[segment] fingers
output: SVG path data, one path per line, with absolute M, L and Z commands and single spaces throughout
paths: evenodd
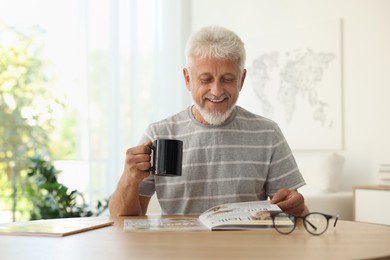
M 151 146 L 152 143 L 150 142 L 145 143 L 145 144 L 130 148 L 126 151 L 126 156 L 138 155 L 143 154 L 150 154 L 151 150 L 150 146 Z
M 140 170 L 146 170 L 151 167 L 150 166 L 150 155 L 151 149 L 149 146 L 145 145 L 139 145 L 141 146 L 134 147 L 127 150 L 126 155 L 126 165 L 130 168 L 136 168 Z
M 126 152 L 124 171 L 125 175 L 127 175 L 126 179 L 130 181 L 140 182 L 143 179 L 149 175 L 149 171 L 151 166 L 150 162 L 151 156 L 150 157 L 151 150 L 150 146 L 151 142 L 144 143 L 145 144 L 130 148 Z
M 282 189 L 280 189 L 273 197 L 271 201 L 273 203 L 277 204 L 282 210 L 295 215 L 301 215 L 305 210 L 304 197 L 298 192 L 294 190 Z
M 271 202 L 275 204 L 276 204 L 286 199 L 287 195 L 288 196 L 290 192 L 290 190 L 283 188 L 279 190 L 278 190 L 276 194 L 272 197 Z

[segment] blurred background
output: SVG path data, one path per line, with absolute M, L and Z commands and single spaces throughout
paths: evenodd
M 335 37 L 327 40 L 339 47 L 335 53 L 337 74 L 324 75 L 338 86 L 330 92 L 321 90 L 331 103 L 334 96 L 337 123 L 336 145 L 317 145 L 314 139 L 307 146 L 291 145 L 308 185 L 308 191 L 347 192 L 351 198 L 353 185 L 378 184 L 378 165 L 390 163 L 390 27 L 390 2 L 385 0 L 302 0 L 290 1 L 240 0 L 74 0 L 60 1 L 38 0 L 0 0 L 0 222 L 17 221 L 43 217 L 43 213 L 35 210 L 37 206 L 53 212 L 53 202 L 61 193 L 46 187 L 50 173 L 59 178 L 54 181 L 68 194 L 76 190 L 67 209 L 76 205 L 78 213 L 94 214 L 98 200 L 105 202 L 113 191 L 121 174 L 126 149 L 136 145 L 147 125 L 178 112 L 192 103 L 183 81 L 184 49 L 188 36 L 197 29 L 212 24 L 224 26 L 238 33 L 248 47 L 248 69 L 255 58 L 255 50 L 271 46 L 270 35 L 282 35 L 282 41 L 293 32 L 305 31 L 303 39 L 311 39 L 323 34 L 323 24 L 336 21 Z M 261 115 L 261 101 L 251 101 L 253 87 L 247 78 L 239 105 Z M 301 122 L 292 131 L 280 121 L 288 140 L 298 140 L 312 135 Z M 78 194 L 82 194 L 81 199 L 72 200 Z M 310 25 L 316 32 L 305 30 Z M 283 106 L 275 102 L 274 107 Z

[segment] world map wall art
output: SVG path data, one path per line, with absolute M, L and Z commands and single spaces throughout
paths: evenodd
M 342 85 L 342 24 L 341 20 L 320 23 L 314 23 L 308 26 L 289 28 L 282 32 L 278 32 L 272 35 L 264 35 L 260 34 L 246 43 L 247 55 L 247 74 L 244 87 L 240 94 L 238 104 L 255 113 L 271 119 L 278 123 L 293 150 L 331 150 L 343 148 Z

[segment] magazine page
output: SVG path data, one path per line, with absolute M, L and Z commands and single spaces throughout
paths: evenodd
M 149 231 L 201 231 L 208 230 L 199 220 L 198 218 L 181 217 L 177 217 L 163 218 L 157 217 L 153 218 L 150 217 L 146 219 L 124 219 L 124 232 Z
M 276 212 L 280 212 L 281 210 L 276 204 L 272 204 L 267 200 L 262 201 L 243 202 L 223 204 L 212 208 L 201 214 L 199 218 L 202 223 L 210 229 L 214 230 L 223 229 L 235 229 L 272 228 L 273 224 L 271 216 L 271 213 Z

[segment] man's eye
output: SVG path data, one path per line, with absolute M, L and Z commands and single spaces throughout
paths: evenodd
M 202 78 L 200 79 L 201 83 L 210 83 L 212 80 L 213 79 L 207 78 Z
M 221 80 L 225 83 L 230 83 L 234 82 L 234 79 L 232 78 L 224 78 Z

